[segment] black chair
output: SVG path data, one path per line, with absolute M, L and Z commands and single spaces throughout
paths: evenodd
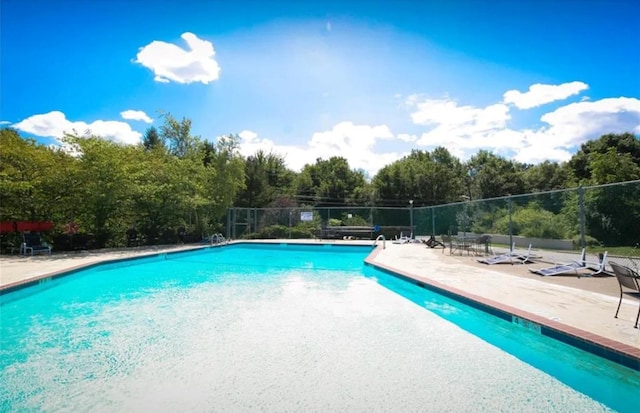
M 620 309 L 623 296 L 623 294 L 627 294 L 636 298 L 640 299 L 640 275 L 631 268 L 610 261 L 609 263 L 618 281 L 620 289 L 620 297 L 618 306 L 614 318 L 616 318 Z M 638 321 L 640 318 L 640 302 L 639 304 L 638 314 L 637 314 L 634 327 L 638 329 Z
M 491 241 L 492 237 L 489 235 L 480 235 L 475 241 L 475 250 L 476 255 L 484 255 L 493 254 L 491 245 Z
M 130 228 L 127 232 L 127 247 L 139 246 L 139 242 L 138 231 L 134 228 Z
M 36 233 L 23 233 L 23 239 L 22 254 L 26 255 L 29 251 L 32 256 L 36 253 L 46 253 L 51 254 L 52 249 L 50 245 L 43 244 L 40 238 L 40 234 Z

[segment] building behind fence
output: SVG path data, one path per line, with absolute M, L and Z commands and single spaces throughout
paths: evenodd
M 317 238 L 323 236 L 322 228 L 344 226 L 372 229 L 358 233 L 360 238 L 374 238 L 381 233 L 388 239 L 402 235 L 411 235 L 418 237 L 465 234 L 491 234 L 493 242 L 508 245 L 525 246 L 532 243 L 541 248 L 568 250 L 591 246 L 632 247 L 637 248 L 640 241 L 640 180 L 619 183 L 475 200 L 462 195 L 459 202 L 434 206 L 414 206 L 410 200 L 405 207 L 355 206 L 333 207 L 257 208 L 230 208 L 227 218 L 227 237 L 232 239 L 255 238 Z

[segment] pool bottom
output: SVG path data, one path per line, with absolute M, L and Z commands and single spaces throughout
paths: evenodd
M 392 276 L 422 288 L 450 298 L 484 312 L 505 320 L 534 328 L 541 334 L 608 360 L 634 370 L 640 372 L 640 352 L 637 348 L 553 321 L 529 312 L 514 308 L 480 296 L 470 295 L 464 291 L 432 280 L 417 279 L 412 275 L 378 263 L 373 260 L 379 250 L 375 250 L 365 261 L 368 265 Z
M 3 367 L 2 411 L 301 411 L 406 412 L 441 411 L 608 411 L 608 408 L 408 300 L 384 288 L 374 279 L 334 272 L 310 275 L 306 272 L 291 270 L 257 279 L 230 275 L 223 285 L 201 273 L 202 282 L 192 285 L 162 281 L 154 290 L 125 301 L 102 306 L 87 302 L 66 304 L 73 317 L 59 317 L 47 323 L 35 321 L 21 345 L 25 355 Z

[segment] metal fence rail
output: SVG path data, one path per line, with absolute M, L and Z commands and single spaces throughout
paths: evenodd
M 584 247 L 626 247 L 630 250 L 638 249 L 640 256 L 640 180 L 626 182 L 515 195 L 488 199 L 470 199 L 462 195 L 460 202 L 431 206 L 414 206 L 411 201 L 404 207 L 356 206 L 328 207 L 232 208 L 228 211 L 227 238 L 313 238 L 323 227 L 340 225 L 370 227 L 378 229 L 374 234 L 383 233 L 387 238 L 411 234 L 415 237 L 464 234 L 469 233 L 492 235 L 496 243 L 526 247 L 530 242 L 538 248 L 554 250 L 579 250 Z

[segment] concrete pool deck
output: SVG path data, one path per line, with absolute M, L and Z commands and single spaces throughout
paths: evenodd
M 368 259 L 369 263 L 408 277 L 508 312 L 522 314 L 528 319 L 623 353 L 640 360 L 640 330 L 633 327 L 639 304 L 637 300 L 624 298 L 617 320 L 614 316 L 618 302 L 619 290 L 615 277 L 578 277 L 574 275 L 543 277 L 530 273 L 528 269 L 549 266 L 543 263 L 486 265 L 477 262 L 474 256 L 449 255 L 449 250 L 431 249 L 420 243 L 394 244 L 388 241 L 383 250 L 381 242 Z M 0 256 L 0 289 L 6 289 L 22 283 L 109 260 L 114 260 L 173 251 L 202 248 L 202 245 L 134 248 L 106 251 L 45 255 L 30 257 Z M 295 242 L 320 243 L 314 240 L 273 240 L 277 242 Z M 357 241 L 332 241 L 331 244 L 364 244 Z M 371 241 L 367 241 L 364 245 L 371 245 Z

